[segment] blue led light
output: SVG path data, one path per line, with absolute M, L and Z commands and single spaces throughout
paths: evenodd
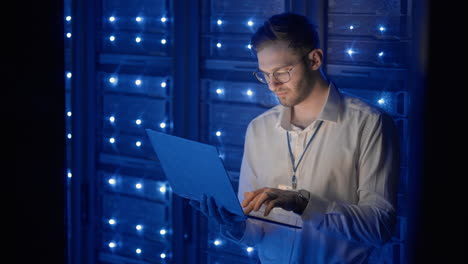
M 67 38 L 71 38 L 72 35 L 69 31 L 66 35 Z
M 68 117 L 71 117 L 72 116 L 72 112 L 70 111 L 68 111 L 67 114 Z
M 72 76 L 72 73 L 71 72 L 67 72 L 66 75 L 66 76 L 69 80 Z
M 349 27 L 350 30 L 353 30 L 354 28 L 353 24 L 352 26 L 351 24 Z
M 382 32 L 386 31 L 386 28 L 384 26 L 380 26 L 379 28 L 380 32 Z
M 113 123 L 115 122 L 115 117 L 114 116 L 110 116 L 109 119 L 110 122 Z
M 160 256 L 161 259 L 165 259 L 167 257 L 165 253 L 161 253 Z
M 252 26 L 254 25 L 254 22 L 251 20 L 250 19 L 247 23 L 247 25 L 251 27 Z
M 160 187 L 159 190 L 161 193 L 165 193 L 167 191 L 166 186 L 165 187 L 164 185 Z
M 116 247 L 116 243 L 112 241 L 113 242 L 111 242 L 108 244 L 109 248 L 115 248 Z
M 222 135 L 221 131 L 216 131 L 216 133 L 215 133 L 217 137 L 220 137 Z
M 112 84 L 115 84 L 113 85 L 117 84 L 118 80 L 116 77 L 110 77 L 108 81 Z
M 168 232 L 164 229 L 161 229 L 159 233 L 161 234 L 159 235 L 164 235 Z
M 160 127 L 163 128 L 164 128 L 166 127 L 166 123 L 162 122 L 161 124 L 160 122 Z
M 384 55 L 384 52 L 382 51 L 378 53 L 378 56 L 381 57 Z
M 115 37 L 116 36 L 112 35 L 109 37 L 109 41 L 114 42 L 115 41 Z
M 67 136 L 68 139 L 71 139 L 72 138 L 72 134 L 68 133 Z
M 249 91 L 248 89 L 246 93 L 248 96 L 252 96 L 253 95 L 253 91 L 249 89 Z
M 115 225 L 116 223 L 115 219 L 109 219 L 108 222 L 110 225 Z
M 223 89 L 219 88 L 217 89 L 216 90 L 217 95 L 218 94 L 222 94 L 224 92 Z
M 72 174 L 70 170 L 68 170 L 67 175 L 68 178 L 72 178 Z
M 137 183 L 136 185 L 135 183 L 135 188 L 138 189 L 142 189 L 143 185 L 141 183 Z
M 167 40 L 166 39 L 162 39 L 161 42 L 161 44 L 165 45 L 167 42 Z
M 116 182 L 115 178 L 110 178 L 108 181 L 109 184 L 111 185 L 115 185 L 116 183 Z
M 165 82 L 161 82 L 161 87 L 164 88 L 166 87 L 167 83 Z
M 212 243 L 216 246 L 220 246 L 222 244 L 221 240 L 217 239 Z
M 143 20 L 143 18 L 139 16 L 138 15 L 135 19 L 136 22 L 142 22 Z
M 138 79 L 136 80 L 135 81 L 135 85 L 139 86 L 143 83 L 142 82 L 140 79 Z
M 246 251 L 249 253 L 253 252 L 254 248 L 252 247 L 248 247 L 247 246 Z
M 141 141 L 136 141 L 135 145 L 138 147 L 141 147 L 142 143 Z
M 140 225 L 136 225 L 135 228 L 136 230 L 141 231 L 143 228 L 143 226 L 139 224 Z
M 135 40 L 136 43 L 140 43 L 142 41 L 141 37 L 136 37 Z
M 115 22 L 116 18 L 114 16 L 110 16 L 108 20 L 110 21 L 108 22 Z
M 161 17 L 160 21 L 163 23 L 167 22 L 167 18 L 163 16 L 164 17 Z
M 382 98 L 377 101 L 377 102 L 382 105 L 383 104 L 385 104 L 385 100 Z
M 216 43 L 217 48 L 221 48 L 222 46 L 222 44 L 218 42 L 217 45 Z
M 354 50 L 350 49 L 348 49 L 347 52 L 351 57 L 355 52 Z
M 142 124 L 142 120 L 140 119 L 138 119 L 135 121 L 136 125 L 141 125 Z
M 248 49 L 252 49 L 252 45 L 250 44 L 248 44 L 247 47 Z
M 113 144 L 115 143 L 115 138 L 111 137 L 109 140 L 110 143 Z
M 134 251 L 138 254 L 141 254 L 142 252 L 143 251 L 139 248 L 138 248 Z
M 72 17 L 70 16 L 66 16 L 66 21 L 69 21 L 67 22 L 71 21 Z
M 218 18 L 217 23 L 218 25 L 222 25 L 223 21 L 219 19 Z

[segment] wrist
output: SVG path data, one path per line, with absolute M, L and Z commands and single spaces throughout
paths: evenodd
M 310 193 L 307 191 L 302 189 L 297 192 L 296 201 L 296 208 L 292 211 L 297 214 L 302 215 L 302 214 L 307 206 L 309 201 Z
M 221 225 L 221 229 L 223 229 L 234 238 L 239 239 L 243 236 L 246 228 L 246 224 L 244 220 L 243 222 L 239 222 L 233 225 Z

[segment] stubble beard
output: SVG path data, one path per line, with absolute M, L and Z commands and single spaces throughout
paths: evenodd
M 299 104 L 305 100 L 310 94 L 311 93 L 315 83 L 315 79 L 312 77 L 312 73 L 311 72 L 306 70 L 304 73 L 304 77 L 305 79 L 303 81 L 299 82 L 297 86 L 292 88 L 288 88 L 290 94 L 291 93 L 295 93 L 293 98 L 289 100 L 278 97 L 280 104 L 286 107 L 292 107 Z

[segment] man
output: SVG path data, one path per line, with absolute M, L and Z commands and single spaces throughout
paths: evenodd
M 258 70 L 254 73 L 259 81 L 267 84 L 269 88 L 278 98 L 281 103 L 251 121 L 247 128 L 244 153 L 241 169 L 238 195 L 246 214 L 255 211 L 263 211 L 265 215 L 276 214 L 289 214 L 291 218 L 298 217 L 303 229 L 295 229 L 234 216 L 223 208 L 218 208 L 213 197 L 203 197 L 200 203 L 190 203 L 220 224 L 222 232 L 227 238 L 237 242 L 256 246 L 261 263 L 367 263 L 371 254 L 391 238 L 396 216 L 396 191 L 399 174 L 399 156 L 397 131 L 391 118 L 378 109 L 354 97 L 342 93 L 326 78 L 321 69 L 323 61 L 323 51 L 318 48 L 318 35 L 314 27 L 303 16 L 287 13 L 273 16 L 252 36 L 252 45 L 258 59 Z

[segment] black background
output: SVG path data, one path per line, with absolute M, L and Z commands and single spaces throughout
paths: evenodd
M 65 191 L 65 114 L 63 26 L 63 4 L 61 0 L 33 1 L 17 9 L 22 19 L 12 19 L 8 26 L 15 25 L 19 37 L 16 41 L 17 56 L 12 57 L 15 73 L 15 82 L 16 101 L 12 107 L 8 101 L 9 116 L 15 116 L 16 202 L 15 238 L 16 242 L 15 263 L 66 263 Z M 467 208 L 463 199 L 467 174 L 464 169 L 466 132 L 464 132 L 466 96 L 466 70 L 465 47 L 461 42 L 466 30 L 462 24 L 466 19 L 466 14 L 459 14 L 463 8 L 460 3 L 433 0 L 429 4 L 429 22 L 428 55 L 424 98 L 414 98 L 410 100 L 420 100 L 424 115 L 421 131 L 422 142 L 421 155 L 420 186 L 412 191 L 415 217 L 410 231 L 410 263 L 456 263 L 463 252 L 466 226 L 468 222 L 464 218 Z M 3 40 L 11 40 L 5 34 Z

